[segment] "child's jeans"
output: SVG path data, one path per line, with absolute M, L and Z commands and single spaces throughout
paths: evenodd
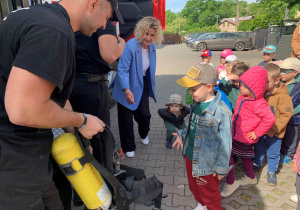
M 284 137 L 282 140 L 282 144 L 281 148 L 280 153 L 287 156 L 291 158 L 293 158 L 294 154 L 295 154 L 297 142 L 298 134 L 298 126 L 296 125 L 287 125 L 286 132 Z
M 267 154 L 268 166 L 268 172 L 270 172 L 275 173 L 277 170 L 279 162 L 280 156 L 280 151 L 282 139 L 278 138 L 279 137 L 273 136 L 272 138 L 265 135 L 264 134 L 254 146 L 255 156 L 255 163 L 257 166 L 261 166 L 263 160 L 265 155 L 265 150 Z
M 254 171 L 253 169 L 253 165 L 251 159 L 252 158 L 241 158 L 242 162 L 246 172 L 247 176 L 254 180 L 255 177 Z M 230 185 L 234 183 L 235 179 L 235 163 L 233 159 L 233 155 L 231 154 L 229 165 L 229 166 L 233 166 L 233 167 L 228 174 L 226 179 L 226 183 Z
M 165 120 L 165 122 L 164 120 L 165 126 L 167 130 L 166 134 L 166 138 L 169 140 L 172 140 L 173 138 L 173 134 L 171 134 L 177 132 L 175 131 L 175 127 L 179 129 L 180 130 L 182 130 L 186 128 L 186 125 L 184 121 L 183 122 L 183 123 L 178 126 L 176 126 L 172 123 L 169 122 Z
M 192 174 L 192 163 L 190 159 L 186 156 L 186 169 L 188 178 L 189 186 L 189 187 L 197 202 L 199 202 L 202 206 L 206 206 L 208 210 L 222 210 L 221 203 L 221 198 L 219 190 L 219 186 L 220 180 L 219 182 L 218 176 L 213 177 L 213 174 L 205 176 L 193 177 Z

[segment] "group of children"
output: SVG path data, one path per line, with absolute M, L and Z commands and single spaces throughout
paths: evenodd
M 186 167 L 190 189 L 199 205 L 193 210 L 210 209 L 221 209 L 221 197 L 228 197 L 240 186 L 258 183 L 254 172 L 262 169 L 264 157 L 266 152 L 268 166 L 267 181 L 270 186 L 277 186 L 276 172 L 279 164 L 289 163 L 293 159 L 292 169 L 297 172 L 300 180 L 300 147 L 295 155 L 298 133 L 298 126 L 300 122 L 300 86 L 298 74 L 300 70 L 300 60 L 294 57 L 288 58 L 281 62 L 274 59 L 276 48 L 272 46 L 266 46 L 263 50 L 264 61 L 257 66 L 250 68 L 246 62 L 240 62 L 230 49 L 226 49 L 220 55 L 220 61 L 221 65 L 216 68 L 210 62 L 212 54 L 208 49 L 201 54 L 203 62 L 197 64 L 188 71 L 187 75 L 177 81 L 179 85 L 188 88 L 186 99 L 192 102 L 189 108 L 183 105 L 183 98 L 177 94 L 171 95 L 165 108 L 159 109 L 158 113 L 163 118 L 167 131 L 167 138 L 166 147 L 171 148 L 176 146 L 183 149 L 183 157 L 186 161 Z M 237 158 L 241 158 L 246 174 L 240 179 L 236 181 L 234 171 Z M 221 192 L 219 192 L 219 180 L 226 176 L 226 182 Z M 185 125 L 184 118 L 189 114 L 189 126 Z M 176 139 L 172 145 L 173 135 Z

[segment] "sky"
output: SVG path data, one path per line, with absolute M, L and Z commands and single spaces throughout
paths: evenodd
M 166 0 L 166 10 L 170 9 L 173 12 L 179 12 L 183 9 L 185 5 L 188 0 Z M 249 3 L 251 3 L 256 2 L 256 0 L 245 0 Z

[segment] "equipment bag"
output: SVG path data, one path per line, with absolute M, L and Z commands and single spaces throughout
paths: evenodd
M 110 188 L 112 196 L 112 204 L 110 209 L 123 210 L 130 210 L 129 204 L 134 203 L 150 206 L 155 205 L 154 210 L 160 210 L 161 204 L 163 185 L 155 176 L 148 178 L 146 178 L 142 169 L 138 169 L 123 165 L 116 168 L 112 158 L 120 153 L 120 147 L 115 142 L 115 140 L 108 126 L 105 125 L 104 132 L 100 133 L 102 139 L 104 140 L 107 160 L 106 167 L 105 167 L 98 162 L 89 151 L 89 147 L 90 141 L 86 139 L 75 128 L 75 134 L 84 153 L 82 157 L 78 159 L 79 162 L 83 168 L 86 163 L 91 163 L 99 172 Z M 72 168 L 72 164 L 67 164 L 63 165 L 60 165 L 62 172 L 67 176 L 74 174 L 74 169 Z

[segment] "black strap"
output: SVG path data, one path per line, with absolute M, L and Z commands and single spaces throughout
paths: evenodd
M 91 164 L 98 170 L 101 175 L 110 185 L 113 188 L 114 192 L 114 200 L 115 204 L 118 209 L 119 210 L 127 210 L 128 206 L 131 202 L 130 201 L 126 199 L 126 190 L 122 184 L 116 179 L 112 172 L 111 172 L 99 163 L 98 162 L 91 154 L 88 148 L 89 142 L 90 141 L 85 138 L 79 133 L 78 129 L 75 129 L 75 133 L 77 137 L 78 140 L 82 146 L 83 149 L 84 147 L 85 155 L 83 156 L 89 156 L 85 159 L 87 160 L 91 158 L 92 159 Z M 107 126 L 106 126 L 103 133 L 111 133 Z M 110 150 L 112 151 L 112 146 Z
M 150 201 L 155 204 L 156 209 L 160 209 L 161 204 L 163 184 L 154 176 L 148 179 L 141 179 L 145 175 L 138 169 L 132 169 L 131 172 L 137 171 L 141 180 L 135 181 L 135 174 L 127 177 L 125 181 L 125 187 L 121 184 L 119 180 L 114 176 L 113 172 L 113 168 L 112 164 L 107 164 L 108 168 L 111 167 L 112 171 L 109 170 L 103 166 L 93 157 L 88 148 L 89 140 L 85 139 L 78 131 L 78 129 L 75 129 L 75 133 L 80 144 L 84 148 L 85 154 L 82 158 L 79 159 L 80 163 L 83 165 L 89 161 L 99 172 L 102 176 L 110 185 L 113 189 L 114 195 L 114 203 L 118 210 L 129 210 L 129 205 L 132 201 L 136 203 L 146 205 Z M 113 163 L 112 159 L 113 151 L 113 147 L 115 140 L 111 132 L 107 126 L 106 126 L 103 133 L 100 133 L 105 141 L 105 147 L 107 152 L 110 156 L 107 163 Z

